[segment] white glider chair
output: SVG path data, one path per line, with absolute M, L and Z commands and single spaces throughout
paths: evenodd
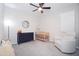
M 15 54 L 14 50 L 10 41 L 8 40 L 4 41 L 6 40 L 2 40 L 2 44 L 0 46 L 0 56 L 15 56 Z
M 63 32 L 60 34 L 55 36 L 55 45 L 58 49 L 64 53 L 73 53 L 77 50 L 76 49 L 75 37 L 75 33 L 69 33 Z

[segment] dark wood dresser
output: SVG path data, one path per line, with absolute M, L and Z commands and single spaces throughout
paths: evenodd
M 17 33 L 17 42 L 18 44 L 30 41 L 34 40 L 34 32 L 29 32 L 27 33 Z

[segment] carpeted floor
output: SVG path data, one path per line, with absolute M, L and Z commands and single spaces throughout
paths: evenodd
M 19 45 L 13 45 L 15 51 L 15 55 L 18 56 L 71 56 L 69 55 L 74 56 L 72 55 L 76 56 L 74 55 L 79 55 L 78 51 L 79 52 L 78 50 L 76 53 L 72 54 L 65 54 L 59 51 L 53 44 L 54 43 L 48 42 L 44 42 L 36 40 L 34 41 L 27 42 Z

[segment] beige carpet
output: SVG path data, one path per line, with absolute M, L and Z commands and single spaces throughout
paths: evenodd
M 67 56 L 69 54 L 65 54 L 59 51 L 53 44 L 54 43 L 48 42 L 44 42 L 36 40 L 37 41 L 32 41 L 28 42 L 18 45 L 14 45 L 15 55 L 18 56 Z

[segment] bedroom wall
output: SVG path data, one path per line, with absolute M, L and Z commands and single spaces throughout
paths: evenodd
M 75 26 L 76 38 L 77 47 L 79 50 L 79 4 L 78 4 L 75 9 Z
M 4 11 L 4 7 L 3 9 L 4 5 L 0 3 L 0 41 L 2 39 L 3 33 L 3 21 Z
M 10 36 L 10 39 L 12 43 L 12 44 L 16 44 L 17 42 L 17 32 L 18 30 L 22 30 L 22 32 L 35 32 L 36 31 L 37 21 L 37 17 L 33 14 L 29 13 L 26 11 L 27 12 L 17 10 L 15 9 L 6 7 L 5 10 L 4 21 L 7 20 L 11 20 L 13 22 L 13 26 L 10 27 L 10 34 L 9 32 Z M 29 28 L 25 29 L 22 27 L 22 22 L 25 20 L 29 21 L 30 25 Z M 4 25 L 4 30 L 5 38 L 7 39 L 8 30 L 6 29 L 9 29 L 5 26 Z
M 52 41 L 55 40 L 53 39 L 53 34 L 55 34 L 56 33 L 56 34 L 61 31 L 75 32 L 76 46 L 79 49 L 79 4 L 71 4 L 69 5 L 67 4 L 67 6 L 64 6 L 64 4 L 58 4 L 58 7 L 57 4 L 56 5 L 54 5 L 54 10 L 53 12 L 52 15 L 48 14 L 47 15 L 45 14 L 45 15 L 41 16 L 40 31 L 46 31 L 50 33 L 50 41 Z M 54 14 L 56 14 L 54 15 Z M 59 6 L 60 6 L 60 7 Z M 56 8 L 55 8 L 56 7 Z M 62 21 L 61 21 L 62 20 Z M 73 21 L 72 20 L 73 20 Z M 61 23 L 62 22 L 62 23 Z M 57 32 L 57 33 L 56 32 Z
M 50 10 L 44 10 L 44 13 L 43 14 L 39 14 L 39 12 L 32 13 L 31 11 L 30 14 L 27 10 L 27 12 L 21 11 L 19 11 L 13 8 L 10 8 L 6 7 L 5 10 L 5 16 L 4 14 L 5 18 L 4 16 L 5 19 L 4 20 L 10 19 L 14 24 L 14 26 L 10 27 L 10 38 L 12 43 L 15 44 L 17 43 L 17 35 L 16 34 L 19 28 L 20 29 L 24 31 L 22 32 L 26 32 L 35 31 L 33 32 L 40 31 L 45 31 L 50 33 L 50 41 L 53 41 L 54 39 L 54 35 L 58 33 L 59 31 L 60 33 L 61 27 L 61 20 L 60 22 L 61 19 L 60 14 L 64 14 L 66 12 L 70 12 L 70 10 L 72 14 L 73 12 L 72 13 L 73 9 L 75 12 L 75 16 L 76 22 L 75 20 L 76 24 L 75 22 L 75 28 L 77 41 L 77 45 L 79 48 L 79 36 L 78 38 L 79 34 L 79 29 L 78 31 L 79 27 L 78 24 L 79 26 L 79 8 L 77 4 L 62 4 L 56 3 L 58 4 L 51 4 L 53 5 L 49 4 L 49 6 L 52 6 L 52 9 Z M 22 26 L 22 21 L 24 20 L 28 20 L 30 23 L 30 27 L 27 29 L 23 29 Z M 5 38 L 7 38 L 7 27 L 4 26 L 4 30 Z M 1 13 L 0 14 L 2 18 L 1 12 L 2 14 L 1 9 L 2 11 L 1 7 L 0 10 Z M 32 10 L 31 8 L 30 11 Z M 1 24 L 0 26 L 1 28 Z M 2 33 L 2 30 L 1 31 Z
M 42 15 L 41 17 L 42 17 L 40 25 L 40 31 L 49 32 L 49 36 L 50 36 L 49 40 L 52 41 L 54 40 L 54 36 L 56 32 L 57 33 L 60 31 L 59 26 L 60 25 L 59 22 L 60 24 L 59 18 L 60 20 L 59 16 L 52 13 L 53 14 L 48 14 L 50 15 L 46 14 Z
M 42 15 L 41 17 L 41 23 L 40 23 L 40 31 L 46 31 L 50 33 L 50 41 L 54 41 L 54 36 L 62 31 L 70 31 L 70 32 L 74 32 L 75 30 L 74 26 L 76 25 L 74 23 L 75 23 L 75 19 L 74 19 L 75 18 L 75 15 L 74 14 L 75 14 L 75 8 L 77 6 L 77 4 L 59 4 L 59 3 L 58 4 L 53 4 L 52 6 L 55 7 L 51 10 L 52 12 L 49 12 Z M 60 21 L 64 19 L 64 22 Z M 72 23 L 69 23 L 69 22 L 72 22 Z M 66 28 L 69 28 L 69 29 L 66 29 Z M 70 26 L 68 26 L 70 24 Z M 68 22 L 68 25 L 67 22 Z M 62 15 L 60 16 L 60 15 Z M 67 20 L 66 20 L 67 19 Z M 69 21 L 68 20 L 69 20 Z M 72 21 L 73 20 L 73 21 Z M 61 22 L 62 22 L 62 23 Z M 64 23 L 65 22 L 65 23 Z M 64 27 L 65 26 L 65 27 Z
M 68 11 L 60 14 L 60 18 L 61 20 L 60 21 L 61 25 L 60 25 L 62 33 L 63 32 L 75 33 L 75 10 L 70 10 L 72 11 Z

